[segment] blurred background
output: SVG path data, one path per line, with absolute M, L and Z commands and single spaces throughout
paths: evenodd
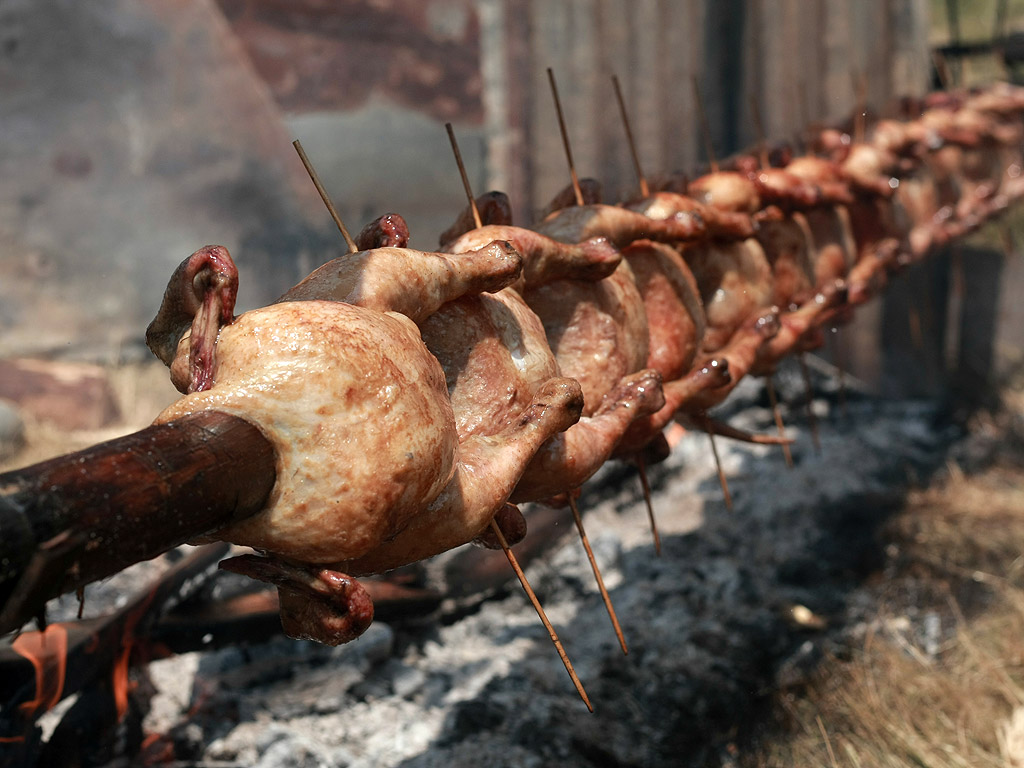
M 0 0 L 0 396 L 69 427 L 100 428 L 118 418 L 145 422 L 174 395 L 161 374 L 122 384 L 114 371 L 151 359 L 142 338 L 175 265 L 209 242 L 227 246 L 241 269 L 240 310 L 267 303 L 345 248 L 289 143 L 299 137 L 351 230 L 389 210 L 408 220 L 415 248 L 431 249 L 465 202 L 442 124 L 453 122 L 474 190 L 502 189 L 512 197 L 517 223 L 527 225 L 569 178 L 544 69 L 557 75 L 578 170 L 601 181 L 607 202 L 635 195 L 636 183 L 610 77 L 620 77 L 644 169 L 651 176 L 677 171 L 695 174 L 707 160 L 691 83 L 695 77 L 703 92 L 715 151 L 721 158 L 757 141 L 751 104 L 758 104 L 769 139 L 796 141 L 806 124 L 846 121 L 855 105 L 855 81 L 863 74 L 871 114 L 891 114 L 900 95 L 922 93 L 945 80 L 970 85 L 1013 75 L 1017 30 L 1024 30 L 1024 0 L 748 0 L 566 0 L 91 0 Z M 980 333 L 987 350 L 978 367 L 1019 356 L 1024 319 L 1015 299 L 1024 284 L 1019 260 L 1006 260 L 1003 232 L 981 236 L 999 250 L 989 281 L 1003 290 L 967 300 L 960 289 L 958 308 L 985 305 L 982 331 L 964 331 L 945 309 L 952 285 L 948 276 L 907 279 L 937 293 L 935 314 L 922 320 L 930 349 L 907 348 L 906 313 L 876 303 L 860 312 L 853 332 L 842 335 L 846 361 L 853 375 L 875 390 L 945 397 L 964 333 Z M 104 370 L 67 367 L 70 361 L 104 365 Z M 74 398 L 86 385 L 98 388 L 88 398 Z M 897 352 L 888 356 L 880 341 L 888 337 Z

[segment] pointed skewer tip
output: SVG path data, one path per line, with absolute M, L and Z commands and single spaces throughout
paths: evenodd
M 601 595 L 617 638 L 624 655 L 628 655 L 628 650 L 625 639 L 610 597 L 605 585 L 585 531 L 577 503 L 571 491 L 569 497 L 569 505 L 581 540 L 596 580 Z
M 511 566 L 539 617 L 548 633 L 578 693 L 590 712 L 594 712 L 593 707 L 557 634 L 550 622 L 520 565 L 511 550 L 504 536 L 496 522 L 492 519 L 490 523 L 490 527 L 503 550 Z

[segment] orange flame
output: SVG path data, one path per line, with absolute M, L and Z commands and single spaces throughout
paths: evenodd
M 66 627 L 61 624 L 52 624 L 43 632 L 31 632 L 20 635 L 12 644 L 13 650 L 31 663 L 35 673 L 35 699 L 20 704 L 19 708 L 28 719 L 49 710 L 61 700 L 64 686 L 67 666 L 68 635 Z

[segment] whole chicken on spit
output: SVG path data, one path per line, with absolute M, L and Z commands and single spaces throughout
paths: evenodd
M 227 567 L 279 584 L 289 633 L 333 644 L 346 641 L 365 629 L 365 597 L 337 567 L 359 574 L 378 572 L 452 548 L 481 531 L 500 508 L 541 444 L 576 421 L 583 403 L 578 383 L 557 377 L 540 387 L 524 411 L 493 435 L 459 438 L 442 368 L 423 344 L 417 327 L 404 314 L 311 296 L 315 283 L 307 279 L 302 285 L 303 300 L 285 301 L 240 316 L 224 326 L 221 315 L 195 314 L 217 329 L 188 327 L 177 346 L 172 368 L 208 367 L 209 387 L 191 393 L 158 416 L 160 422 L 208 408 L 245 416 L 267 434 L 279 453 L 278 479 L 264 512 L 215 533 L 214 537 L 266 550 L 287 562 L 244 556 Z M 494 273 L 515 280 L 519 269 L 508 272 L 509 246 L 489 250 L 494 263 L 469 279 L 439 269 L 433 282 L 407 284 L 407 290 L 420 292 L 419 302 L 402 296 L 397 304 L 422 307 L 446 291 L 475 290 L 474 278 L 486 273 L 484 283 L 495 289 Z M 168 329 L 186 327 L 181 318 L 195 303 L 182 300 L 216 281 L 199 277 L 188 268 L 177 271 L 151 333 L 168 347 Z M 381 295 L 369 290 L 389 267 L 404 267 L 415 254 L 399 248 L 363 255 L 367 295 L 375 304 Z M 319 271 L 325 294 L 351 296 L 347 271 Z M 216 353 L 211 360 L 191 354 L 192 340 L 216 337 Z M 215 264 L 233 266 L 225 248 L 212 245 L 201 252 L 216 254 Z M 186 263 L 207 263 L 209 259 L 193 256 Z M 311 563 L 332 565 L 328 569 L 302 567 Z M 426 254 L 422 260 L 433 264 L 438 255 Z

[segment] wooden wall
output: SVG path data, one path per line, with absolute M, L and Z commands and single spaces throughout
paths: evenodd
M 610 80 L 614 72 L 621 80 L 645 172 L 650 175 L 678 170 L 692 172 L 706 159 L 691 82 L 696 77 L 701 86 L 717 152 L 721 157 L 756 141 L 750 99 L 757 100 L 769 138 L 790 137 L 809 120 L 839 120 L 849 115 L 854 103 L 853 72 L 866 73 L 870 105 L 881 110 L 895 94 L 922 92 L 927 78 L 927 8 L 925 0 L 692 0 L 569 0 L 553 3 L 537 0 L 481 0 L 491 37 L 481 48 L 482 67 L 504 75 L 484 82 L 503 93 L 486 104 L 488 129 L 490 186 L 507 189 L 524 214 L 538 209 L 569 180 L 545 70 L 550 66 L 557 76 L 579 174 L 599 177 L 611 199 L 635 189 L 635 180 Z

